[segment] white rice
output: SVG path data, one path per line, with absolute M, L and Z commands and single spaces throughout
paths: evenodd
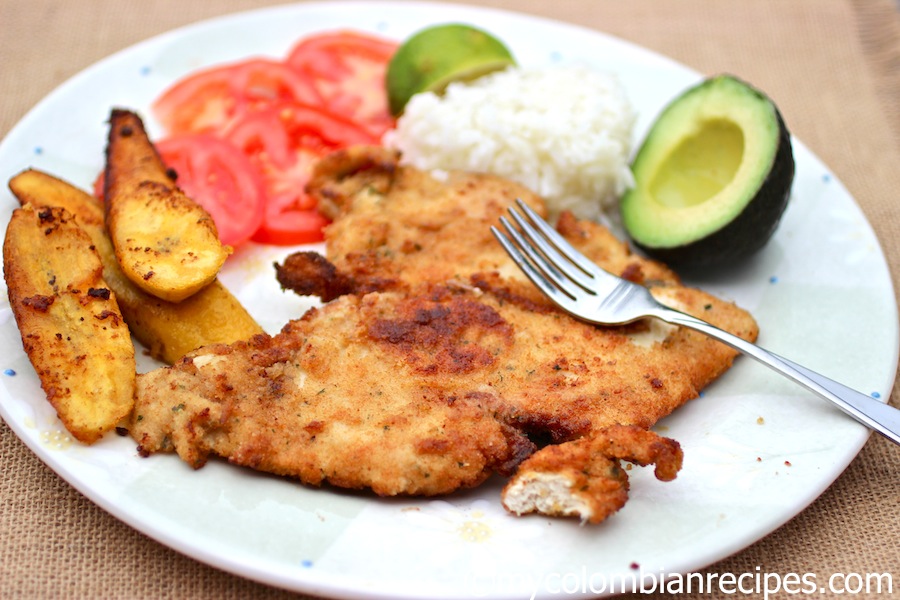
M 461 170 L 493 173 L 520 183 L 544 198 L 553 216 L 566 208 L 581 218 L 603 220 L 614 215 L 618 199 L 634 182 L 628 165 L 635 113 L 616 77 L 579 65 L 538 68 L 511 68 L 485 76 L 473 82 L 451 84 L 441 96 L 431 93 L 417 94 L 407 105 L 395 128 L 385 136 L 385 144 L 400 151 L 402 162 L 427 171 Z

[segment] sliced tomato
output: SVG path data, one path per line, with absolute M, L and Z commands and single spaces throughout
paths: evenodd
M 226 130 L 223 136 L 247 154 L 272 163 L 281 168 L 286 167 L 293 161 L 292 152 L 302 148 L 322 153 L 357 144 L 375 144 L 378 140 L 370 132 L 353 122 L 322 109 L 295 103 L 281 102 L 262 110 L 249 113 Z
M 311 35 L 300 40 L 288 54 L 287 64 L 296 69 L 306 72 L 311 72 L 321 77 L 325 77 L 335 80 L 353 74 L 346 61 L 348 56 L 358 56 L 370 61 L 387 64 L 399 46 L 397 42 L 354 31 L 335 31 Z
M 94 180 L 92 187 L 92 192 L 94 197 L 100 202 L 104 202 L 105 176 L 104 171 L 101 171 Z
M 253 240 L 259 243 L 275 245 L 296 245 L 320 242 L 324 239 L 323 228 L 330 222 L 314 208 L 307 210 L 291 209 L 279 211 L 277 210 L 267 211 L 263 226 L 254 235 Z
M 271 104 L 285 101 L 313 105 L 321 105 L 323 100 L 312 80 L 281 62 L 264 59 L 252 59 L 244 62 L 199 71 L 182 79 L 166 90 L 154 103 L 152 107 L 155 115 L 171 134 L 221 131 L 250 111 L 263 109 Z
M 335 116 L 324 110 L 299 104 L 281 103 L 260 111 L 249 113 L 226 132 L 225 138 L 249 158 L 262 174 L 267 199 L 264 219 L 259 232 L 252 238 L 256 241 L 275 244 L 296 244 L 322 240 L 321 228 L 328 222 L 315 211 L 316 202 L 304 191 L 318 157 L 336 149 L 358 144 L 371 144 L 376 142 L 375 138 L 367 131 L 353 123 Z
M 327 152 L 357 144 L 379 144 L 382 133 L 395 124 L 388 109 L 383 73 L 399 44 L 366 34 L 342 31 L 310 36 L 295 46 L 286 61 L 253 59 L 196 72 L 176 82 L 153 103 L 153 112 L 171 136 L 156 144 L 165 161 L 179 173 L 179 185 L 212 213 L 224 242 L 234 245 L 248 238 L 272 244 L 299 244 L 321 240 L 326 219 L 316 211 L 315 200 L 304 192 L 316 161 Z
M 330 112 L 343 115 L 364 126 L 377 138 L 394 125 L 394 120 L 389 111 L 384 79 L 388 63 L 398 47 L 396 42 L 357 32 L 339 31 L 310 36 L 300 41 L 289 53 L 286 63 L 296 71 L 311 79 Z
M 305 192 L 305 188 L 311 176 L 316 163 L 323 154 L 319 149 L 298 148 L 293 151 L 293 160 L 286 168 L 278 169 L 268 163 L 262 162 L 261 167 L 266 183 L 267 199 L 263 223 L 253 238 L 255 242 L 279 245 L 289 245 L 318 242 L 323 240 L 323 229 L 330 221 L 318 213 L 316 200 Z
M 185 193 L 209 212 L 216 226 L 222 243 L 236 246 L 250 239 L 263 223 L 265 193 L 262 179 L 249 158 L 231 144 L 208 134 L 184 134 L 169 137 L 158 141 L 156 147 L 166 165 L 177 172 L 177 184 Z

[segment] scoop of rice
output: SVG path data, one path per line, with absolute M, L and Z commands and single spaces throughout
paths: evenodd
M 402 162 L 427 171 L 461 170 L 494 173 L 522 184 L 545 198 L 552 216 L 567 208 L 581 218 L 599 220 L 612 216 L 618 199 L 634 182 L 628 165 L 635 113 L 616 77 L 579 65 L 536 68 L 510 68 L 479 78 L 473 82 L 451 84 L 442 95 L 424 93 L 413 96 L 394 129 L 385 136 L 385 144 L 400 151 Z

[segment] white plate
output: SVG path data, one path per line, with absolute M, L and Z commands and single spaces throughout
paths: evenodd
M 663 484 L 641 469 L 633 469 L 631 499 L 623 510 L 598 527 L 584 527 L 569 521 L 510 517 L 499 506 L 499 481 L 448 498 L 380 500 L 367 495 L 315 489 L 215 462 L 195 472 L 173 456 L 137 457 L 132 440 L 111 435 L 90 448 L 70 441 L 49 406 L 25 354 L 4 293 L 0 314 L 0 410 L 7 423 L 40 458 L 87 497 L 128 524 L 172 548 L 217 567 L 265 583 L 321 596 L 363 598 L 537 597 L 615 592 L 639 576 L 684 573 L 700 569 L 753 543 L 801 511 L 833 482 L 865 443 L 869 432 L 825 403 L 749 360 L 742 360 L 709 390 L 662 423 L 660 429 L 681 442 L 685 451 L 685 467 L 675 482 Z M 451 20 L 478 24 L 505 40 L 523 65 L 543 65 L 579 60 L 618 74 L 640 114 L 635 137 L 639 140 L 661 106 L 700 76 L 658 55 L 594 31 L 517 14 L 453 5 L 331 2 L 272 8 L 211 20 L 151 39 L 108 58 L 65 83 L 34 108 L 0 144 L 0 178 L 5 180 L 29 165 L 88 188 L 102 164 L 109 108 L 116 104 L 145 113 L 151 136 L 161 132 L 146 113 L 151 99 L 176 78 L 197 67 L 257 55 L 282 57 L 299 36 L 316 31 L 350 27 L 400 39 L 426 24 Z M 886 401 L 892 387 L 898 352 L 897 310 L 886 264 L 874 234 L 853 199 L 825 166 L 795 139 L 797 170 L 793 198 L 775 238 L 751 264 L 695 283 L 752 311 L 761 325 L 762 345 Z M 270 332 L 305 309 L 304 301 L 278 289 L 271 264 L 289 249 L 259 247 L 242 251 L 226 268 L 222 279 Z M 16 202 L 3 185 L 0 213 L 3 229 Z

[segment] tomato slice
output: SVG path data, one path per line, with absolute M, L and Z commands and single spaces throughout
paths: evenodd
M 288 101 L 312 105 L 322 105 L 323 99 L 310 78 L 278 61 L 263 59 L 252 59 L 244 62 L 199 71 L 182 79 L 163 92 L 153 104 L 153 112 L 169 133 L 174 134 L 220 131 L 250 111 L 262 109 L 274 103 Z
M 179 173 L 179 186 L 212 214 L 224 243 L 236 245 L 247 239 L 273 244 L 296 244 L 320 241 L 327 220 L 316 211 L 315 200 L 306 194 L 305 187 L 319 158 L 330 151 L 358 144 L 378 144 L 383 133 L 395 124 L 387 105 L 383 73 L 399 44 L 367 34 L 341 31 L 310 36 L 296 45 L 285 62 L 258 58 L 195 72 L 173 84 L 153 103 L 153 112 L 171 136 L 156 145 L 165 162 Z
M 184 134 L 168 137 L 157 142 L 156 147 L 166 165 L 177 172 L 177 184 L 185 193 L 210 213 L 223 244 L 236 246 L 250 239 L 262 224 L 264 211 L 264 183 L 249 158 L 243 154 L 231 144 L 208 134 Z
M 104 202 L 105 176 L 105 171 L 101 171 L 94 180 L 92 186 L 92 193 L 94 198 L 100 203 Z
M 361 57 L 373 62 L 380 62 L 386 66 L 399 46 L 397 42 L 354 31 L 336 31 L 311 35 L 300 40 L 290 52 L 286 61 L 293 68 L 335 80 L 352 74 L 352 68 L 346 64 L 347 57 L 353 55 Z
M 258 242 L 276 244 L 298 244 L 322 240 L 321 228 L 329 221 L 317 213 L 315 201 L 304 191 L 318 157 L 336 149 L 357 144 L 373 144 L 376 140 L 369 132 L 353 123 L 321 109 L 298 104 L 280 103 L 263 110 L 248 113 L 227 132 L 225 138 L 249 158 L 262 174 L 267 200 L 262 226 L 253 239 Z
M 253 237 L 253 241 L 264 244 L 279 245 L 296 245 L 320 242 L 324 239 L 323 228 L 330 222 L 314 208 L 309 210 L 303 210 L 295 209 L 266 211 L 266 217 L 262 226 Z
M 303 148 L 323 153 L 352 145 L 377 143 L 377 139 L 364 128 L 351 121 L 319 108 L 298 104 L 284 102 L 247 114 L 225 131 L 224 137 L 247 154 L 272 163 L 281 169 L 293 163 L 292 152 Z
M 296 71 L 310 78 L 330 112 L 345 115 L 364 126 L 377 138 L 394 125 L 394 120 L 389 111 L 384 79 L 388 63 L 400 44 L 396 42 L 357 32 L 340 31 L 314 35 L 301 40 L 289 53 L 286 63 Z

